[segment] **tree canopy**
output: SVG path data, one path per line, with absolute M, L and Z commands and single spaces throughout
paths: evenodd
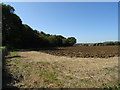
M 6 46 L 10 48 L 20 48 L 18 49 L 25 48 L 33 48 L 50 47 L 67 46 L 72 46 L 76 43 L 76 39 L 74 37 L 70 37 L 66 38 L 61 35 L 53 35 L 47 34 L 44 32 L 43 31 L 39 32 L 39 30 L 34 30 L 29 26 L 26 24 L 22 24 L 22 21 L 19 16 L 18 16 L 14 13 L 15 9 L 11 6 L 10 5 L 0 4 L 1 7 L 2 5 L 2 26 L 3 24 L 2 33 L 2 37 L 3 35 L 2 40 L 3 38 L 2 42 L 2 46 Z

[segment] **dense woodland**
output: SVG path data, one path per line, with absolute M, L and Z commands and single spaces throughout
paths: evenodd
M 43 31 L 39 32 L 39 30 L 34 30 L 29 26 L 26 24 L 22 24 L 22 22 L 19 16 L 18 16 L 14 13 L 15 9 L 11 6 L 10 5 L 0 4 L 0 7 L 2 7 L 2 26 L 3 24 L 2 31 L 2 46 L 6 46 L 11 49 L 17 48 L 18 49 L 22 49 L 35 48 L 52 47 L 67 46 L 71 46 L 75 44 L 76 43 L 76 39 L 74 37 L 70 37 L 66 38 L 61 35 L 52 35 L 44 33 Z

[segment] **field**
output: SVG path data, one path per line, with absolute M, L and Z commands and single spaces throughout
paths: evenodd
M 52 55 L 63 56 L 75 57 L 88 58 L 106 58 L 118 56 L 118 46 L 77 46 L 73 47 L 65 47 L 50 49 L 48 47 L 48 51 L 47 49 L 45 50 L 41 50 L 41 51 Z
M 10 52 L 10 53 L 6 58 L 6 59 L 4 63 L 3 82 L 3 86 L 6 87 L 27 88 L 97 88 L 112 87 L 116 85 L 118 85 L 118 50 L 117 46 L 96 46 L 92 47 L 92 46 L 89 47 L 81 46 L 77 47 L 70 47 L 52 48 L 48 48 L 43 50 L 33 51 L 25 51 L 25 50 Z

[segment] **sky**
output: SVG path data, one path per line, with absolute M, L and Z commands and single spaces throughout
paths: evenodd
M 57 35 L 61 35 L 67 38 L 68 37 L 74 37 L 77 39 L 77 43 L 92 43 L 96 42 L 113 41 L 117 41 L 118 39 L 118 3 L 116 2 L 7 2 L 4 4 L 8 4 L 14 7 L 15 8 L 15 12 L 21 19 L 23 24 L 28 24 L 30 27 L 39 31 L 42 31 L 48 34 Z

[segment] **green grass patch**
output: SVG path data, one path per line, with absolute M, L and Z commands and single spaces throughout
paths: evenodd
M 45 82 L 55 82 L 57 80 L 57 76 L 55 72 L 51 72 L 48 70 L 42 69 L 36 72 L 38 73 L 40 77 L 42 77 Z
M 112 90 L 120 90 L 120 85 L 107 85 L 106 87 L 105 85 L 103 89 Z
M 103 86 L 103 90 L 107 89 L 108 90 L 120 90 L 120 81 L 117 82 L 113 85 L 105 85 Z

